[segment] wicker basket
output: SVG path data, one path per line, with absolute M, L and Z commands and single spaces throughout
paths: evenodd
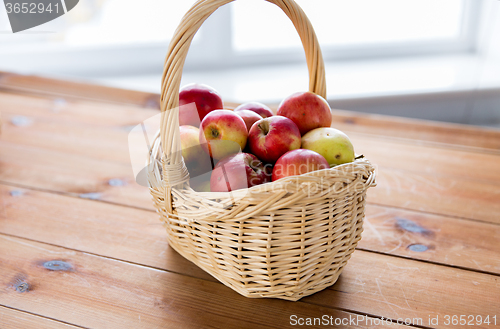
M 150 189 L 156 207 L 167 230 L 170 245 L 182 255 L 240 294 L 249 297 L 273 297 L 294 301 L 323 289 L 335 283 L 361 237 L 366 190 L 375 184 L 374 167 L 366 160 L 360 159 L 351 163 L 228 193 L 206 193 L 194 191 L 189 185 L 189 175 L 180 152 L 178 107 L 180 83 L 183 65 L 192 39 L 199 27 L 216 9 L 233 0 L 200 0 L 185 15 L 170 44 L 164 67 L 161 98 L 161 127 L 151 148 L 148 169 Z M 292 21 L 300 36 L 305 50 L 310 79 L 310 90 L 324 97 L 326 93 L 324 65 L 319 45 L 311 24 L 299 6 L 293 0 L 268 0 L 283 10 Z M 161 156 L 161 162 L 154 160 Z

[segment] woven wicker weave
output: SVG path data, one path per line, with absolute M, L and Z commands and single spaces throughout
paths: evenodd
M 360 238 L 363 223 L 366 189 L 375 184 L 374 167 L 366 160 L 357 160 L 351 163 L 298 176 L 285 178 L 278 181 L 228 193 L 207 193 L 193 191 L 188 184 L 189 174 L 181 157 L 179 131 L 178 102 L 182 70 L 189 46 L 196 32 L 202 24 L 217 8 L 232 0 L 200 0 L 185 15 L 170 44 L 164 67 L 161 98 L 161 128 L 151 148 L 148 169 L 150 189 L 155 205 L 166 228 L 170 245 L 182 255 L 231 288 L 247 297 L 272 297 L 290 300 L 296 300 L 321 290 L 335 283 Z M 269 0 L 284 11 L 292 21 L 300 36 L 305 50 L 310 78 L 310 91 L 326 96 L 324 64 L 318 42 L 310 22 L 297 4 L 291 0 Z M 161 164 L 156 160 L 158 156 L 162 158 Z

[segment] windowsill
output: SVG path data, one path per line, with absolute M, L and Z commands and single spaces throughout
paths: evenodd
M 380 60 L 326 63 L 327 97 L 330 101 L 349 100 L 353 99 L 467 91 L 500 88 L 500 60 L 484 59 L 474 55 L 456 55 L 454 56 L 443 56 L 408 58 L 396 58 Z M 222 70 L 186 71 L 183 75 L 182 84 L 193 82 L 208 84 L 217 89 L 223 96 L 225 100 L 239 102 L 255 100 L 267 103 L 276 103 L 293 92 L 308 89 L 308 80 L 307 69 L 305 64 L 252 67 Z M 86 79 L 95 83 L 123 88 L 159 93 L 161 74 L 102 77 Z
M 483 58 L 474 54 L 408 57 L 352 61 L 326 62 L 327 97 L 333 108 L 438 121 L 500 127 L 500 54 Z M 208 84 L 218 90 L 226 101 L 241 103 L 248 101 L 259 101 L 269 104 L 277 104 L 284 98 L 294 92 L 308 89 L 308 74 L 305 62 L 300 64 L 290 65 L 257 66 L 220 70 L 186 70 L 183 74 L 182 85 L 193 82 Z M 156 93 L 160 93 L 161 71 L 155 74 L 139 74 L 96 76 L 92 74 L 72 75 L 51 75 L 44 72 L 20 72 L 33 74 L 48 75 L 58 78 L 78 80 L 97 84 Z

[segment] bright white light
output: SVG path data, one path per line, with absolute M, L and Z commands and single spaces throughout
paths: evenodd
M 195 0 L 108 0 L 87 0 L 79 2 L 75 8 L 66 14 L 52 21 L 31 29 L 26 33 L 11 34 L 4 32 L 11 30 L 4 5 L 0 5 L 0 33 L 0 44 L 10 43 L 14 46 L 21 46 L 25 44 L 31 46 L 35 43 L 71 45 L 72 46 L 104 46 L 114 44 L 135 44 L 161 42 L 168 43 L 183 16 L 195 2 Z M 30 34 L 37 31 L 48 31 L 52 33 Z
M 351 0 L 297 0 L 311 21 L 322 45 L 352 45 L 372 43 L 388 43 L 405 41 L 451 39 L 459 36 L 462 20 L 464 1 L 456 0 Z M 240 0 L 231 4 L 233 12 L 233 44 L 238 51 L 300 47 L 300 40 L 291 22 L 279 8 L 266 2 Z
M 65 43 L 73 45 L 124 44 L 129 43 L 143 43 L 163 41 L 169 40 L 172 36 L 183 15 L 191 6 L 195 0 L 184 1 L 172 0 L 141 0 L 140 2 L 135 0 L 107 0 L 91 21 L 84 24 L 72 26 L 67 32 L 65 38 Z

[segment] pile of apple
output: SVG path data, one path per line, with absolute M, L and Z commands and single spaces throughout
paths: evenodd
M 279 106 L 276 115 L 265 105 L 257 102 L 244 103 L 233 110 L 224 109 L 221 96 L 211 87 L 200 84 L 190 84 L 181 89 L 179 95 L 180 110 L 179 114 L 182 155 L 191 177 L 191 186 L 199 191 L 226 192 L 249 187 L 290 176 L 302 174 L 354 161 L 355 154 L 352 144 L 347 135 L 340 131 L 330 127 L 332 119 L 331 109 L 325 98 L 310 92 L 301 92 L 295 93 L 283 100 Z

